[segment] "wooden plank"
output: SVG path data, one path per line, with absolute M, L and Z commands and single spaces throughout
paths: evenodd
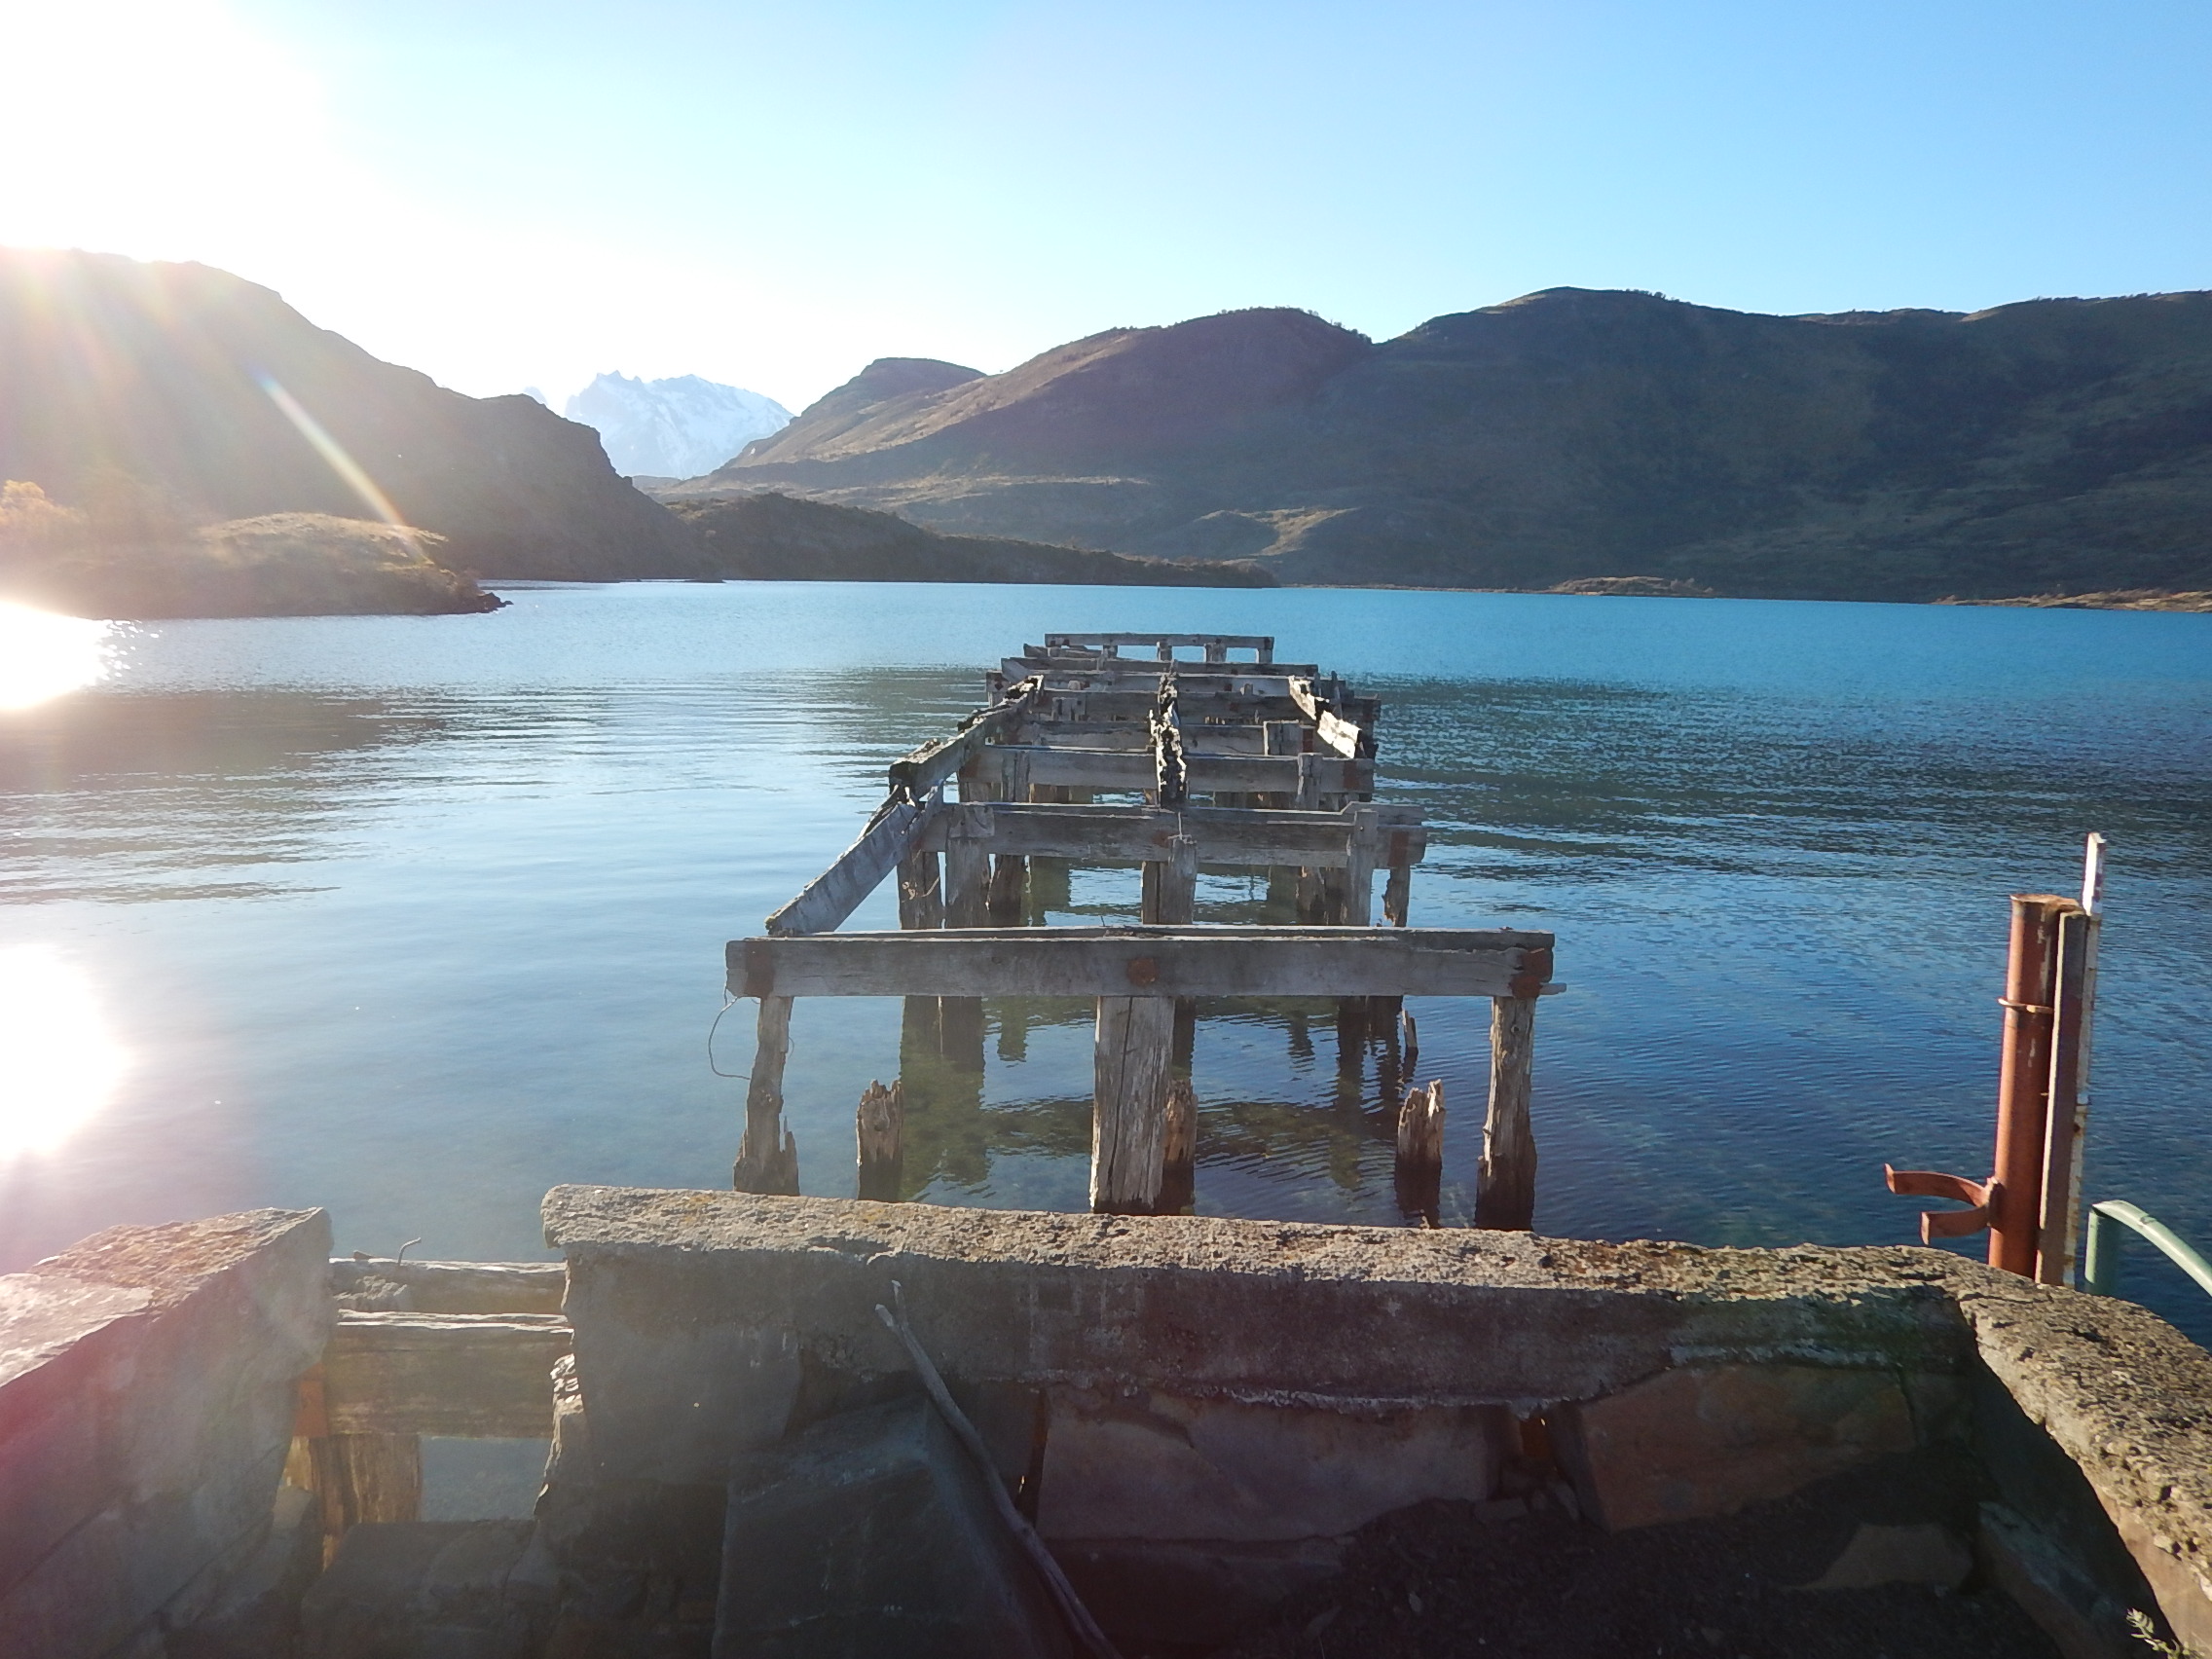
M 1293 679 L 1290 683 L 1293 702 L 1313 726 L 1320 744 L 1332 753 L 1348 758 L 1363 754 L 1366 735 L 1361 727 L 1338 714 L 1328 699 L 1320 694 L 1312 681 Z
M 554 1314 L 452 1314 L 410 1312 L 341 1312 L 323 1358 L 323 1393 L 329 1426 L 334 1434 L 424 1434 L 483 1438 L 543 1438 L 551 1435 L 553 1403 L 552 1364 L 571 1350 L 571 1327 Z
M 1160 680 L 1152 683 L 1080 689 L 1047 688 L 1039 693 L 1030 707 L 1031 719 L 1113 721 L 1143 719 L 1157 705 Z M 1221 721 L 1232 719 L 1247 722 L 1303 718 L 1299 704 L 1286 694 L 1250 694 L 1223 682 L 1188 682 L 1180 676 L 1175 677 L 1178 699 L 1190 717 Z
M 386 1259 L 335 1258 L 330 1265 L 331 1290 L 335 1295 L 357 1295 L 398 1285 L 408 1297 L 403 1310 L 445 1313 L 560 1312 L 565 1295 L 567 1275 L 565 1263 L 500 1263 L 431 1261 L 397 1262 Z
M 1534 996 L 1500 997 L 1493 1002 L 1490 1090 L 1476 1198 L 1476 1228 L 1524 1232 L 1532 1226 L 1537 1158 L 1530 1115 Z
M 1102 996 L 1097 1001 L 1095 1027 L 1093 1125 L 1090 1206 L 1097 1213 L 1152 1214 L 1159 1205 L 1165 1147 L 1166 1092 L 1170 1079 L 1174 1010 L 1172 1001 L 1151 997 Z
M 929 828 L 920 845 L 926 851 L 946 844 L 956 824 L 968 834 L 984 840 L 995 856 L 1058 857 L 1078 862 L 1164 862 L 1172 856 L 1170 844 L 1179 832 L 1195 840 L 1200 865 L 1260 866 L 1280 864 L 1344 865 L 1350 861 L 1362 812 L 1370 815 L 1379 842 L 1367 852 L 1371 870 L 1380 852 L 1410 865 L 1425 857 L 1425 829 L 1415 806 L 1364 803 L 1331 815 L 1275 809 L 1187 807 L 1178 812 L 1148 806 L 1075 806 L 995 803 L 952 806 Z
M 796 996 L 1190 996 L 1533 995 L 1551 977 L 1553 935 L 1527 931 L 1243 927 L 1093 928 L 1089 927 L 839 934 L 733 940 L 726 949 L 730 992 L 776 1001 Z
M 1339 793 L 1361 793 L 1373 790 L 1374 762 L 1370 759 L 1346 760 L 1336 756 L 1218 755 L 1186 749 L 1191 790 L 1198 794 L 1227 791 L 1294 794 L 1299 788 L 1301 759 L 1315 761 L 1316 789 Z M 1030 747 L 1031 774 L 1036 787 L 1068 788 L 1109 793 L 1138 793 L 1152 788 L 1153 770 L 1148 745 L 1136 744 L 1127 749 Z
M 969 715 L 952 736 L 920 746 L 889 767 L 890 793 L 918 802 L 955 774 L 977 748 L 1007 733 L 1026 716 L 1034 684 L 1010 686 L 1003 702 Z
M 832 931 L 846 920 L 918 841 L 934 812 L 940 809 L 940 797 L 933 793 L 923 805 L 897 798 L 883 802 L 856 841 L 795 897 L 766 919 L 766 931 L 772 934 L 806 934 Z
M 1018 743 L 1007 745 L 1149 752 L 1151 745 L 1149 718 L 1121 720 L 1025 720 L 1014 731 Z M 1194 757 L 1200 753 L 1221 756 L 1260 756 L 1266 754 L 1264 728 L 1261 724 L 1209 724 L 1188 719 L 1184 723 L 1185 748 Z
M 1274 645 L 1273 636 L 1172 633 L 1046 633 L 1045 641 L 1046 653 L 1064 652 L 1079 648 L 1088 651 L 1131 645 L 1177 648 L 1251 649 L 1262 662 L 1272 659 Z
M 1171 665 L 1135 658 L 1110 658 L 1035 653 L 1002 658 L 998 673 L 1005 683 L 1037 678 L 1046 691 L 1095 688 L 1133 688 L 1156 682 Z M 1213 662 L 1178 661 L 1171 666 L 1179 683 L 1195 688 L 1237 687 L 1279 698 L 1289 697 L 1287 682 L 1294 677 L 1311 680 L 1320 676 L 1317 664 Z

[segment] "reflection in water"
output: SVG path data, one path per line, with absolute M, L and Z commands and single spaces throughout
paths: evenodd
M 129 1057 L 106 1020 L 91 978 L 49 945 L 33 944 L 0 948 L 0 1166 L 25 1155 L 54 1151 L 108 1104 L 129 1068 Z
M 557 1181 L 708 1187 L 727 1183 L 746 1086 L 709 1072 L 702 1039 L 722 998 L 722 953 L 840 851 L 884 789 L 884 764 L 977 704 L 982 661 L 1049 626 L 1146 626 L 1160 615 L 1301 642 L 1385 697 L 1382 795 L 1425 810 L 1431 849 L 1412 892 L 1416 925 L 1554 928 L 1567 994 L 1545 1002 L 1536 1033 L 1537 1226 L 1561 1234 L 1751 1243 L 1903 1241 L 1918 1207 L 1883 1191 L 1882 1161 L 1970 1169 L 1989 1152 L 2007 892 L 2077 880 L 2083 830 L 2114 836 L 2089 1185 L 2212 1237 L 2199 1110 L 2212 1054 L 2197 1010 L 2212 992 L 2212 666 L 2204 617 L 1442 595 L 640 584 L 524 593 L 497 616 L 169 623 L 139 638 L 104 683 L 0 719 L 0 941 L 54 940 L 130 1014 L 133 1062 L 105 1110 L 0 1198 L 0 1272 L 103 1225 L 271 1203 L 331 1205 L 342 1246 L 500 1259 L 538 1251 L 537 1200 Z M 807 1193 L 853 1192 L 855 1106 L 870 1078 L 906 1080 L 905 1196 L 971 1204 L 1085 1209 L 1093 1015 L 1088 1004 L 999 997 L 909 1028 L 899 998 L 802 1000 L 784 1089 Z M 1423 1000 L 1419 1075 L 1409 1078 L 1385 1032 L 1346 1052 L 1329 1002 L 1202 1006 L 1196 1030 L 1199 1214 L 1396 1223 L 1388 1108 L 1409 1083 L 1446 1085 L 1445 1224 L 1466 1221 L 1487 1081 L 1488 1003 Z M 1030 866 L 1030 921 L 1134 920 L 1137 870 Z M 1201 921 L 1272 920 L 1264 877 L 1202 871 Z M 2185 1280 L 2162 1302 L 2154 1262 L 2129 1272 L 2163 1311 L 2212 1319 Z M 896 926 L 887 888 L 848 927 Z
M 24 709 L 98 682 L 107 673 L 107 639 L 114 625 L 46 612 L 0 599 L 0 710 Z

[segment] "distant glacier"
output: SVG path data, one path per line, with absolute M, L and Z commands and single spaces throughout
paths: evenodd
M 599 431 L 612 466 L 623 475 L 684 479 L 707 474 L 735 456 L 749 441 L 779 431 L 793 419 L 790 411 L 762 394 L 690 376 L 645 381 L 616 373 L 603 374 L 568 400 L 563 414 Z

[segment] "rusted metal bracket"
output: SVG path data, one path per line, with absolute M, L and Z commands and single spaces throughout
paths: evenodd
M 1888 1190 L 1894 1194 L 1956 1199 L 1972 1207 L 1956 1211 L 1921 1212 L 1921 1235 L 1923 1243 L 1932 1243 L 1936 1238 L 1968 1236 L 1985 1230 L 2002 1196 L 2002 1183 L 1993 1178 L 1982 1182 L 1939 1172 L 1896 1169 L 1885 1163 L 1884 1172 Z

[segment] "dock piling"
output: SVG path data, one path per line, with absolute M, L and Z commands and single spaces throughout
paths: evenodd
M 1093 1124 L 1090 1203 L 1096 1213 L 1152 1214 L 1158 1209 L 1164 1162 L 1167 1091 L 1171 1069 L 1174 1001 L 1168 997 L 1101 997 L 1096 1000 Z
M 1527 1231 L 1532 1226 L 1537 1158 L 1530 1115 L 1530 1100 L 1535 997 L 1493 998 L 1490 1088 L 1478 1180 L 1475 1226 L 1487 1230 Z
M 760 998 L 756 1057 L 748 1084 L 746 1124 L 731 1181 L 735 1191 L 761 1194 L 795 1195 L 798 1191 L 795 1140 L 782 1123 L 782 1084 L 789 1047 L 793 998 L 769 996 Z
M 904 1110 L 903 1082 L 897 1078 L 887 1089 L 879 1081 L 871 1081 L 857 1104 L 856 1124 L 858 1173 L 857 1196 L 864 1200 L 893 1201 L 897 1200 L 902 1167 Z

